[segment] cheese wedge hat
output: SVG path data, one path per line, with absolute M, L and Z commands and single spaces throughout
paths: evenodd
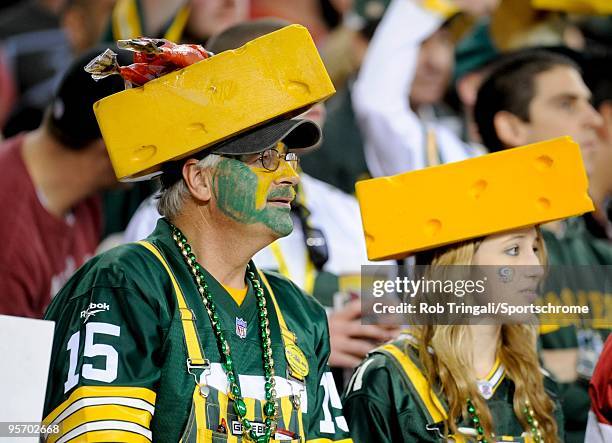
M 579 147 L 570 137 L 564 137 L 494 153 L 458 162 L 432 167 L 388 177 L 383 177 L 361 181 L 356 184 L 356 192 L 359 203 L 369 260 L 380 260 L 402 258 L 418 252 L 466 240 L 526 227 L 585 213 L 593 210 L 593 204 L 588 194 L 588 182 Z
M 237 137 L 269 122 L 286 120 L 301 113 L 312 105 L 329 97 L 335 90 L 308 31 L 301 25 L 291 25 L 254 39 L 238 49 L 225 51 L 180 70 L 172 72 L 138 87 L 114 94 L 95 103 L 94 111 L 117 178 L 121 180 L 148 178 L 161 172 L 161 165 L 169 161 L 181 159 L 220 143 Z M 300 131 L 316 132 L 312 127 Z

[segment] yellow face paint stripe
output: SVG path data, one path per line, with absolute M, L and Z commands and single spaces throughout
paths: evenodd
M 87 406 L 77 410 L 59 423 L 60 433 L 51 434 L 46 443 L 54 443 L 63 436 L 72 430 L 86 423 L 105 420 L 114 420 L 134 423 L 149 429 L 152 414 L 147 411 L 130 407 L 118 405 L 97 405 L 93 406 Z
M 90 397 L 121 397 L 141 399 L 155 406 L 156 395 L 155 392 L 147 388 L 137 387 L 97 386 L 83 386 L 78 388 L 62 403 L 57 407 L 44 419 L 43 424 L 47 425 L 54 421 L 61 413 L 73 403 L 83 398 Z
M 288 162 L 281 160 L 278 168 L 274 171 L 270 171 L 260 166 L 259 160 L 255 167 L 250 165 L 252 172 L 258 177 L 255 207 L 257 210 L 261 210 L 266 204 L 267 198 L 272 182 L 280 178 L 293 177 L 298 177 L 298 173 Z M 285 153 L 287 150 L 285 146 L 282 142 L 279 142 L 275 149 L 280 153 Z
M 279 171 L 281 170 L 281 166 L 276 171 L 272 172 L 260 167 L 255 167 L 251 170 L 257 177 L 257 184 L 255 206 L 256 210 L 261 210 L 266 204 L 268 195 L 270 188 L 272 182 L 279 177 Z
M 413 363 L 411 359 L 397 347 L 391 343 L 380 347 L 390 354 L 398 361 L 408 377 L 432 418 L 435 423 L 447 420 L 447 414 L 436 394 L 434 393 L 425 377 L 417 366 Z

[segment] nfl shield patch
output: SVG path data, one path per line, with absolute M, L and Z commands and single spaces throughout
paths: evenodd
M 246 338 L 247 332 L 247 322 L 241 318 L 236 317 L 236 334 L 242 339 Z

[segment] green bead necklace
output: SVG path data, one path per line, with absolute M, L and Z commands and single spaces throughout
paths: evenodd
M 531 407 L 529 400 L 525 400 L 525 405 L 523 409 L 523 413 L 527 422 L 531 426 L 530 431 L 534 441 L 534 443 L 542 443 L 543 441 L 542 433 L 539 427 L 539 423 L 534 417 L 535 413 Z M 470 416 L 470 419 L 478 434 L 478 442 L 483 443 L 488 443 L 489 441 L 485 435 L 484 429 L 482 426 L 481 421 L 477 413 L 476 409 L 469 398 L 467 401 L 467 410 Z M 490 438 L 494 438 L 493 434 Z
M 259 443 L 268 443 L 276 428 L 278 419 L 277 414 L 274 362 L 272 355 L 269 321 L 264 293 L 253 269 L 247 268 L 246 274 L 254 289 L 257 301 L 259 328 L 263 357 L 265 398 L 266 402 L 263 407 L 265 430 L 263 435 L 258 436 L 249 420 L 245 417 L 247 412 L 246 405 L 242 396 L 238 377 L 235 370 L 229 344 L 224 335 L 213 297 L 204 279 L 203 270 L 183 233 L 175 226 L 171 224 L 172 236 L 194 277 L 195 282 L 212 326 L 220 354 L 223 360 L 222 366 L 226 374 L 230 389 L 228 395 L 233 401 L 233 408 L 242 425 L 243 438 Z

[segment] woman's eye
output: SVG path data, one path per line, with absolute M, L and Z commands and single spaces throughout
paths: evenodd
M 505 253 L 508 255 L 513 256 L 517 256 L 519 253 L 519 248 L 518 246 L 514 246 L 505 250 Z

